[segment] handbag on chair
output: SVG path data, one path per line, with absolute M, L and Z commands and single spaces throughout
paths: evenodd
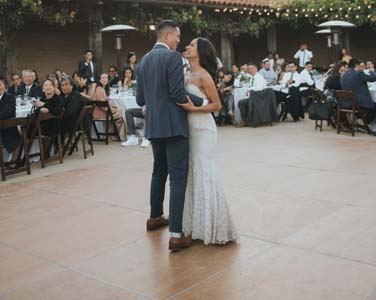
M 310 105 L 309 110 L 309 119 L 314 120 L 328 120 L 329 116 L 329 104 L 326 102 L 314 102 Z

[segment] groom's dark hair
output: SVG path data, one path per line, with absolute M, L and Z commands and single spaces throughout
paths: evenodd
M 168 29 L 175 29 L 180 26 L 178 24 L 178 23 L 172 20 L 163 20 L 157 27 L 156 31 L 157 37 L 158 39 L 162 37 L 164 32 Z

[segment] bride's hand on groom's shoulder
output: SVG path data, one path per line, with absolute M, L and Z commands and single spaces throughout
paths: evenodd
M 181 107 L 185 110 L 189 112 L 194 112 L 196 108 L 195 107 L 190 97 L 188 95 L 187 97 L 187 103 L 177 103 L 177 105 Z

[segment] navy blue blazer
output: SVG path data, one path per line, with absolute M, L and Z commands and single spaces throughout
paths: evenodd
M 165 46 L 160 44 L 156 44 L 151 51 L 146 54 L 139 63 L 137 70 L 137 86 L 136 97 L 138 105 L 142 106 L 146 105 L 146 112 L 145 117 L 146 129 L 145 134 L 148 139 L 160 139 L 181 136 L 188 137 L 188 129 L 187 112 L 175 103 L 186 103 L 187 101 L 184 83 L 184 74 L 181 53 L 169 49 Z M 202 105 L 202 99 L 197 99 L 193 100 L 197 106 Z M 201 104 L 196 102 L 201 100 Z
M 29 92 L 29 96 L 32 97 L 36 98 L 44 96 L 43 95 L 42 86 L 39 84 L 35 82 L 34 82 Z M 26 86 L 23 82 L 18 89 L 16 95 L 19 95 L 24 96 L 25 93 L 26 95 Z
M 376 106 L 372 100 L 368 87 L 367 82 L 372 82 L 376 81 L 376 73 L 374 72 L 368 75 L 362 71 L 357 71 L 351 67 L 346 73 L 342 75 L 341 80 L 341 85 L 343 90 L 352 91 L 356 96 L 358 104 L 363 108 L 372 109 Z M 345 101 L 344 106 L 351 105 L 351 103 L 346 103 Z

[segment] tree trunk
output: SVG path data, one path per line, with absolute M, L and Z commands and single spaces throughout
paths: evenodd
M 231 67 L 234 60 L 234 49 L 232 41 L 229 35 L 223 32 L 221 32 L 221 53 L 223 68 L 226 70 L 231 70 Z
M 100 6 L 95 5 L 90 8 L 89 15 L 89 48 L 93 50 L 94 52 L 94 56 L 97 63 L 100 71 L 102 70 L 102 34 L 100 30 L 102 29 L 104 25 L 102 13 L 102 7 Z
M 268 51 L 273 52 L 273 53 L 277 51 L 277 33 L 275 24 L 273 24 L 268 28 L 267 29 L 267 41 Z

